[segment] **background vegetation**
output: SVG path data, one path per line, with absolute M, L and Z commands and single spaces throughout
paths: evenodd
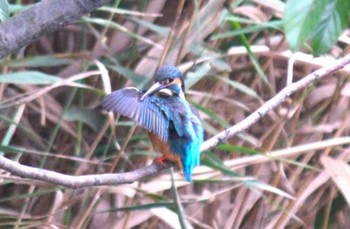
M 13 160 L 31 166 L 73 175 L 128 171 L 150 164 L 158 155 L 153 152 L 145 132 L 140 128 L 136 128 L 130 120 L 119 118 L 113 127 L 98 106 L 101 97 L 107 92 L 128 86 L 147 87 L 159 63 L 176 64 L 185 74 L 188 100 L 200 111 L 207 139 L 242 120 L 287 85 L 300 79 L 314 70 L 330 64 L 349 53 L 350 43 L 349 16 L 350 4 L 349 0 L 327 1 L 298 0 L 206 1 L 202 0 L 184 1 L 144 0 L 140 1 L 113 1 L 77 22 L 43 37 L 0 62 L 0 153 Z M 34 180 L 21 179 L 2 170 L 0 184 L 0 228 L 7 228 L 273 228 L 345 228 L 350 225 L 349 196 L 350 191 L 349 146 L 349 67 L 316 83 L 297 93 L 249 129 L 213 149 L 202 154 L 202 166 L 196 169 L 193 183 L 186 183 L 178 169 L 166 171 L 158 176 L 125 185 L 96 187 L 73 190 Z M 28 0 L 17 1 L 0 1 L 0 20 L 4 21 L 37 2 Z

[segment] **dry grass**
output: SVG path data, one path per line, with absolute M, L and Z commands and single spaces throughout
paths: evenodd
M 176 1 L 121 1 L 120 6 L 129 12 L 111 12 L 111 7 L 100 10 L 79 22 L 40 39 L 18 54 L 0 63 L 2 74 L 21 73 L 33 83 L 29 84 L 19 80 L 0 84 L 0 129 L 1 149 L 7 157 L 24 164 L 76 175 L 113 171 L 120 172 L 138 168 L 150 163 L 155 155 L 143 130 L 133 127 L 130 121 L 120 118 L 114 130 L 105 126 L 106 116 L 96 108 L 102 95 L 106 92 L 128 86 L 144 87 L 163 58 L 165 63 L 176 63 L 187 74 L 188 97 L 200 111 L 207 138 L 240 121 L 292 81 L 296 81 L 321 66 L 325 66 L 350 51 L 348 29 L 328 55 L 314 59 L 306 50 L 293 56 L 295 60 L 293 78 L 288 80 L 288 65 L 291 54 L 282 32 L 270 26 L 270 22 L 280 20 L 283 14 L 283 4 L 277 0 L 273 5 L 258 0 L 232 8 L 236 17 L 248 19 L 250 23 L 241 23 L 242 30 L 221 19 L 227 12 L 222 1 L 184 1 L 183 7 Z M 350 129 L 348 68 L 337 74 L 326 78 L 292 97 L 249 130 L 233 138 L 226 144 L 203 154 L 201 167 L 195 169 L 194 183 L 186 183 L 177 169 L 172 175 L 170 171 L 151 179 L 121 186 L 89 188 L 74 190 L 57 187 L 41 182 L 20 179 L 2 171 L 0 191 L 0 228 L 182 228 L 286 228 L 346 228 L 349 224 L 349 158 Z M 236 35 L 218 39 L 214 36 L 236 30 Z M 48 78 L 29 71 L 35 71 L 54 76 L 50 82 L 44 83 Z M 245 29 L 250 29 L 250 33 L 243 33 Z M 178 16 L 177 24 L 172 26 Z M 248 46 L 243 45 L 246 38 Z

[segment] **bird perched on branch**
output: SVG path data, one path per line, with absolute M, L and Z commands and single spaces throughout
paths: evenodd
M 155 82 L 147 91 L 141 91 L 135 88 L 130 87 L 115 91 L 106 96 L 102 100 L 101 105 L 105 110 L 114 112 L 130 118 L 147 130 L 154 149 L 154 150 L 164 155 L 156 161 L 162 162 L 164 159 L 175 162 L 178 162 L 183 171 L 187 181 L 192 181 L 192 172 L 194 167 L 200 164 L 200 147 L 203 141 L 203 128 L 198 113 L 186 100 L 184 94 L 185 89 L 183 75 L 176 67 L 167 65 L 160 68 L 155 77 Z

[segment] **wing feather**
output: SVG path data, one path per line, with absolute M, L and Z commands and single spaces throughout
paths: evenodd
M 179 100 L 171 97 L 160 97 L 154 96 L 146 97 L 143 101 L 139 100 L 143 93 L 135 88 L 127 88 L 115 91 L 103 98 L 101 102 L 101 105 L 105 110 L 120 114 L 133 120 L 149 131 L 157 135 L 162 141 L 166 142 L 168 139 L 170 123 L 173 125 L 179 135 L 182 136 L 183 132 L 183 127 L 181 121 L 181 117 L 186 117 L 186 112 Z

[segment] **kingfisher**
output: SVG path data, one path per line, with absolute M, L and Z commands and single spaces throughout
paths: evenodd
M 114 91 L 103 98 L 100 105 L 109 112 L 113 112 L 127 117 L 133 120 L 139 125 L 148 131 L 149 138 L 155 151 L 162 154 L 162 157 L 156 160 L 161 163 L 166 160 L 178 163 L 187 181 L 192 181 L 192 173 L 194 168 L 200 164 L 200 147 L 203 141 L 203 128 L 197 111 L 185 100 L 185 87 L 183 74 L 177 67 L 169 65 L 165 65 L 158 70 L 154 78 L 154 84 L 147 90 L 139 90 L 133 87 L 129 87 Z

